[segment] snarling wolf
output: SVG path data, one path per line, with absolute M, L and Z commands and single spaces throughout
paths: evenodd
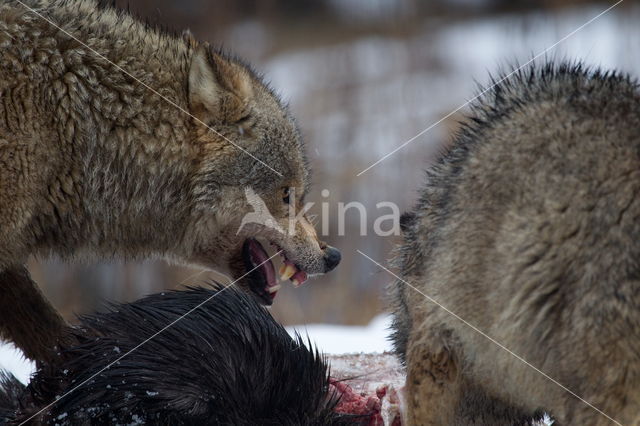
M 299 132 L 286 109 L 260 77 L 240 61 L 193 39 L 187 32 L 181 38 L 153 28 L 120 11 L 86 0 L 23 1 L 5 0 L 0 5 L 0 335 L 14 341 L 31 359 L 46 360 L 65 325 L 58 313 L 45 301 L 23 265 L 30 254 L 45 257 L 53 254 L 66 259 L 124 258 L 131 259 L 158 257 L 228 272 L 265 304 L 270 304 L 279 287 L 273 265 L 257 237 L 272 243 L 285 256 L 283 275 L 300 285 L 308 275 L 326 273 L 340 261 L 340 252 L 320 241 L 306 216 L 290 212 L 299 212 L 309 187 L 309 173 Z M 258 223 L 241 226 L 244 215 L 253 211 L 245 196 L 247 188 L 259 197 L 279 227 L 274 228 Z
M 418 205 L 401 220 L 404 240 L 397 257 L 402 279 L 391 286 L 395 304 L 394 345 L 407 366 L 407 423 L 418 425 L 501 425 L 524 424 L 539 409 L 549 412 L 558 424 L 593 425 L 613 424 L 609 416 L 624 425 L 640 425 L 640 110 L 640 92 L 637 82 L 620 73 L 591 70 L 577 64 L 544 65 L 523 70 L 495 87 L 475 103 L 470 120 L 457 135 L 448 151 L 430 171 Z
M 32 420 L 44 424 L 75 425 L 81 424 L 254 425 L 370 425 L 370 416 L 348 414 L 335 409 L 340 397 L 339 390 L 330 383 L 328 367 L 319 352 L 307 347 L 300 336 L 293 338 L 250 296 L 231 287 L 225 289 L 217 286 L 153 295 L 130 304 L 114 305 L 109 312 L 83 317 L 79 326 L 73 330 L 76 345 L 61 348 L 61 353 L 55 362 L 43 365 L 26 387 L 5 372 L 0 388 L 0 419 L 10 424 L 20 424 L 57 400 Z

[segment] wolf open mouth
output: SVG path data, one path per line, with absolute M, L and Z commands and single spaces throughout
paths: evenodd
M 275 297 L 277 292 L 281 287 L 278 281 L 273 263 L 263 246 L 254 238 L 249 238 L 243 243 L 242 253 L 247 281 L 252 292 L 267 305 L 271 305 Z M 284 251 L 273 243 L 280 252 L 284 263 L 280 271 L 282 280 L 290 279 L 296 287 L 304 283 L 307 279 L 307 273 L 305 272 L 288 259 Z

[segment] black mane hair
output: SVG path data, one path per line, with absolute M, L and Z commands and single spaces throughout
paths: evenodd
M 0 382 L 0 414 L 7 422 L 20 423 L 46 408 L 36 419 L 46 424 L 160 424 L 183 425 L 215 424 L 226 425 L 337 425 L 358 423 L 358 419 L 334 413 L 333 409 L 337 401 L 329 389 L 328 368 L 318 351 L 307 347 L 299 334 L 293 339 L 271 316 L 266 309 L 238 289 L 216 285 L 212 288 L 195 288 L 152 295 L 130 304 L 111 305 L 109 312 L 82 317 L 80 326 L 72 331 L 79 344 L 61 349 L 59 364 L 41 367 L 26 388 L 14 379 L 5 375 Z

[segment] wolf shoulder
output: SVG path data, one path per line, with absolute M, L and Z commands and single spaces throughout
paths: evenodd
M 640 95 L 635 81 L 624 75 L 590 70 L 578 65 L 556 65 L 540 69 L 532 68 L 515 75 L 512 80 L 498 86 L 475 106 L 473 124 L 464 128 L 441 166 L 441 207 L 434 214 L 441 215 L 439 233 L 443 244 L 453 251 L 477 252 L 478 261 L 486 265 L 495 262 L 513 267 L 513 274 L 544 266 L 547 275 L 553 273 L 554 267 L 565 271 L 580 270 L 591 277 L 583 276 L 585 287 L 597 274 L 604 282 L 620 279 L 635 268 L 640 246 L 633 237 L 640 235 L 640 141 Z
M 406 277 L 414 277 L 415 285 L 438 295 L 443 303 L 490 329 L 500 317 L 531 325 L 531 320 L 546 323 L 553 320 L 535 317 L 540 312 L 593 312 L 593 316 L 582 316 L 581 323 L 600 327 L 608 306 L 619 315 L 631 314 L 630 306 L 638 302 L 640 245 L 637 241 L 640 231 L 640 103 L 636 81 L 622 74 L 605 73 L 573 64 L 528 68 L 495 87 L 475 103 L 472 117 L 455 138 L 449 150 L 429 173 L 428 182 L 404 234 L 406 241 L 399 264 Z M 414 295 L 400 289 L 395 299 L 419 305 Z M 489 299 L 491 306 L 478 306 Z
M 404 278 L 391 287 L 394 310 L 394 344 L 407 366 L 411 391 L 416 396 L 415 419 L 422 417 L 420 398 L 447 405 L 453 417 L 457 401 L 445 401 L 442 393 L 433 393 L 429 376 L 421 372 L 437 373 L 422 355 L 451 360 L 451 367 L 468 383 L 482 384 L 482 392 L 510 402 L 529 416 L 541 406 L 562 423 L 595 424 L 597 414 L 511 355 L 518 355 L 605 412 L 615 414 L 620 421 L 637 419 L 640 340 L 640 242 L 640 98 L 637 83 L 625 75 L 588 69 L 581 65 L 550 65 L 522 70 L 493 88 L 475 102 L 468 124 L 464 125 L 445 154 L 429 172 L 419 203 L 403 225 L 404 244 L 399 250 L 398 265 Z M 479 394 L 453 376 L 447 378 L 450 388 Z M 473 412 L 478 419 L 492 404 Z M 495 341 L 512 352 L 502 350 Z

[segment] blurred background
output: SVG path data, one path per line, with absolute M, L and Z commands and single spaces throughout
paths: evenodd
M 640 4 L 627 0 L 580 29 L 615 2 L 504 0 L 133 0 L 115 4 L 178 32 L 188 27 L 197 38 L 219 45 L 250 62 L 289 104 L 307 142 L 308 153 L 314 172 L 314 188 L 308 200 L 317 203 L 310 213 L 321 214 L 320 202 L 329 203 L 329 234 L 325 239 L 342 250 L 344 260 L 337 270 L 296 289 L 285 283 L 271 311 L 284 324 L 328 323 L 362 325 L 384 310 L 384 288 L 393 278 L 355 250 L 359 250 L 385 264 L 398 237 L 378 237 L 372 232 L 375 219 L 390 212 L 376 207 L 377 202 L 392 201 L 403 210 L 412 207 L 425 169 L 450 139 L 466 109 L 447 116 L 478 93 L 478 86 L 489 82 L 489 75 L 516 63 L 522 64 L 577 30 L 542 57 L 579 59 L 588 64 L 619 69 L 640 76 Z M 105 301 L 129 301 L 149 293 L 222 278 L 213 273 L 170 265 L 162 262 L 73 265 L 32 260 L 31 273 L 52 302 L 69 318 L 101 308 Z M 337 204 L 358 201 L 367 206 L 367 236 L 361 236 L 359 212 L 353 208 L 346 213 L 346 236 L 337 237 Z M 443 120 L 397 152 L 359 176 L 359 172 L 441 119 Z

